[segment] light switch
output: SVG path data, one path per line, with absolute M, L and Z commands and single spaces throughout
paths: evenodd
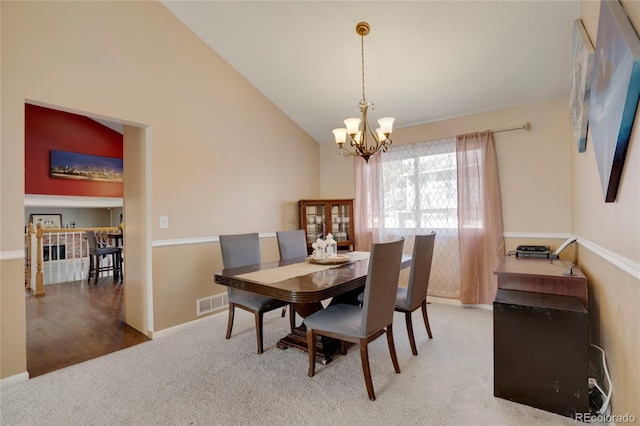
M 168 220 L 168 216 L 160 216 L 159 219 L 159 227 L 162 228 L 167 228 L 169 227 Z

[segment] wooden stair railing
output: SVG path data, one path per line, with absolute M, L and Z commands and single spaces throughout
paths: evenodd
M 120 229 L 116 227 L 75 228 L 66 229 L 62 228 L 54 229 L 43 229 L 41 222 L 35 226 L 30 222 L 27 228 L 26 241 L 27 254 L 25 274 L 25 287 L 32 290 L 35 296 L 45 296 L 43 267 L 44 247 L 43 240 L 45 233 L 50 236 L 57 234 L 58 239 L 55 241 L 59 241 L 60 234 L 65 234 L 65 242 L 67 242 L 67 233 L 82 233 L 88 231 L 94 231 L 103 233 L 116 232 Z M 52 259 L 53 255 L 51 252 L 48 259 Z M 80 258 L 84 257 L 81 249 L 81 254 Z M 33 270 L 35 262 L 35 277 Z

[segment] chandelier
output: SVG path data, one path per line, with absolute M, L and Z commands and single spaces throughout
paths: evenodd
M 381 149 L 384 153 L 392 142 L 389 137 L 392 132 L 394 117 L 387 117 L 377 120 L 380 127 L 373 131 L 367 120 L 367 115 L 369 108 L 373 111 L 374 105 L 366 100 L 365 93 L 365 89 L 364 42 L 364 36 L 369 35 L 370 28 L 369 24 L 365 22 L 361 22 L 356 25 L 356 32 L 361 38 L 361 59 L 362 81 L 362 98 L 355 110 L 362 114 L 362 118 L 349 118 L 344 121 L 346 128 L 338 128 L 333 130 L 335 140 L 338 145 L 338 153 L 362 157 L 368 163 L 369 158 Z M 347 136 L 349 140 L 349 146 L 344 145 L 347 140 Z

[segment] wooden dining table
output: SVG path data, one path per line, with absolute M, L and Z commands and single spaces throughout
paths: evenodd
M 331 300 L 329 304 L 345 303 L 358 304 L 357 297 L 363 290 L 368 272 L 369 252 L 351 252 L 349 262 L 342 264 L 314 264 L 304 257 L 282 261 L 268 262 L 256 265 L 225 269 L 215 273 L 215 283 L 257 293 L 290 302 L 296 313 L 304 318 L 324 308 L 323 301 Z M 285 349 L 293 347 L 307 352 L 306 328 L 304 322 L 276 344 L 278 348 Z M 316 340 L 316 360 L 326 365 L 340 346 L 338 341 L 322 336 Z M 402 255 L 401 268 L 411 267 L 411 255 Z

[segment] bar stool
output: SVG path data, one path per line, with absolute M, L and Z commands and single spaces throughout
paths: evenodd
M 101 272 L 113 271 L 114 280 L 120 276 L 122 260 L 122 249 L 119 247 L 113 247 L 101 246 L 94 231 L 86 231 L 89 251 L 89 269 L 87 282 L 90 282 L 92 275 L 94 278 L 94 283 L 95 285 Z M 111 261 L 109 265 L 101 266 L 100 257 L 105 257 L 111 254 Z

